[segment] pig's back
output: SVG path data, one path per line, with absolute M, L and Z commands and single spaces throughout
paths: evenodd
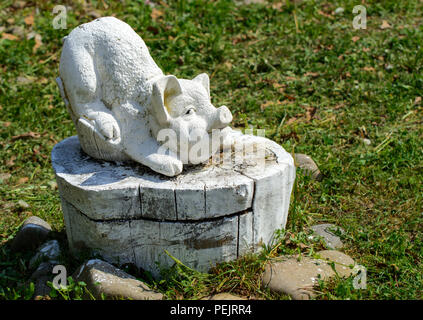
M 74 29 L 66 39 L 64 44 L 63 51 L 67 50 L 75 67 L 83 73 L 89 68 L 83 65 L 92 62 L 95 73 L 95 94 L 109 107 L 120 105 L 126 101 L 133 100 L 143 103 L 151 94 L 151 85 L 148 81 L 155 77 L 163 74 L 150 55 L 147 47 L 144 42 L 129 25 L 113 17 L 105 17 L 82 25 Z M 67 73 L 64 69 L 73 67 L 68 63 L 63 66 L 61 62 L 61 74 Z M 82 78 L 81 85 L 93 85 L 93 81 L 85 83 Z

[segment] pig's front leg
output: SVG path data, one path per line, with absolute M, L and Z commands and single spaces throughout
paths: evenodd
M 164 175 L 172 177 L 177 175 L 181 173 L 183 168 L 183 165 L 181 161 L 171 156 L 155 153 L 147 156 L 144 160 L 143 164 L 149 167 L 153 170 Z
M 135 161 L 140 163 L 150 168 L 154 171 L 170 177 L 176 176 L 182 172 L 183 166 L 183 162 L 171 155 L 159 153 L 159 146 L 158 142 L 151 138 L 146 141 L 140 142 L 140 138 L 136 139 L 133 136 L 133 139 L 128 139 L 125 147 L 125 151 L 128 156 Z M 143 134 L 137 130 L 133 130 L 136 132 Z

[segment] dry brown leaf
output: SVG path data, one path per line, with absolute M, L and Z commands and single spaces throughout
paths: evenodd
M 43 43 L 42 42 L 42 37 L 38 34 L 36 34 L 34 38 L 35 42 L 33 49 L 33 52 L 34 54 Z
M 422 99 L 422 97 L 418 96 L 415 98 L 414 104 L 417 105 L 421 103 Z
M 365 71 L 374 72 L 375 70 L 375 68 L 373 67 L 363 67 L 364 72 Z
M 358 36 L 354 36 L 353 38 L 352 36 L 352 41 L 355 42 L 356 42 L 361 38 Z
M 286 85 L 284 84 L 274 83 L 272 84 L 274 89 L 275 89 L 280 93 L 284 93 L 284 92 Z
M 11 122 L 3 122 L 3 126 L 5 127 L 9 127 L 11 124 Z
M 291 81 L 295 81 L 299 80 L 295 77 L 288 76 L 284 78 L 286 79 L 285 80 Z
M 316 107 L 307 107 L 306 115 L 306 119 L 308 122 L 312 120 L 316 113 L 317 109 Z
M 234 45 L 238 43 L 246 40 L 247 38 L 248 37 L 244 34 L 241 34 L 233 38 L 232 42 Z
M 298 245 L 301 249 L 305 249 L 310 247 L 309 246 L 303 243 L 301 243 Z
M 293 117 L 289 119 L 284 123 L 287 125 L 291 124 L 298 120 L 298 118 L 297 117 Z
M 16 182 L 19 184 L 23 184 L 27 182 L 28 182 L 29 178 L 27 177 L 23 177 L 21 178 Z
M 335 17 L 330 14 L 324 12 L 320 10 L 319 9 L 318 14 L 319 14 L 328 18 L 333 19 L 335 19 L 333 18 Z
M 267 101 L 260 106 L 261 111 L 264 111 L 265 108 L 272 105 L 279 105 L 282 103 L 279 100 L 277 101 Z
M 102 4 L 104 8 L 104 9 L 108 9 L 109 7 L 109 5 L 103 0 L 101 0 Z
M 276 2 L 278 3 L 273 3 L 272 6 L 273 9 L 277 10 L 281 10 L 283 4 L 281 3 L 283 2 Z
M 2 39 L 14 40 L 18 40 L 18 37 L 12 34 L 7 33 L 3 33 L 2 35 Z
M 370 50 L 370 48 L 368 48 L 364 47 L 363 50 L 363 52 L 369 52 Z
M 387 29 L 391 28 L 391 25 L 385 20 L 383 20 L 381 25 L 380 28 L 381 29 Z
M 233 65 L 228 61 L 227 60 L 224 64 L 228 70 L 231 70 Z
M 30 131 L 30 132 L 25 133 L 11 137 L 11 141 L 14 141 L 18 139 L 27 138 L 40 138 L 41 136 L 41 134 L 39 133 Z
M 151 13 L 151 17 L 153 20 L 157 20 L 159 17 L 163 16 L 163 12 L 155 8 L 153 8 Z
M 303 75 L 306 76 L 310 76 L 314 78 L 314 77 L 318 77 L 320 74 L 316 72 L 308 72 Z
M 25 24 L 31 26 L 34 24 L 34 17 L 31 13 L 30 15 L 26 16 L 24 19 Z

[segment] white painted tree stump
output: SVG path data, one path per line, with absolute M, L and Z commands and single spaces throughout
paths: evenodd
M 77 136 L 70 137 L 57 144 L 52 151 L 52 162 L 59 188 L 67 235 L 71 251 L 75 253 L 88 248 L 99 254 L 107 261 L 118 264 L 131 263 L 151 272 L 156 278 L 160 275 L 156 262 L 163 267 L 169 267 L 175 262 L 163 251 L 165 250 L 188 266 L 201 271 L 206 271 L 216 263 L 232 260 L 271 242 L 275 230 L 285 227 L 292 188 L 295 178 L 295 167 L 291 155 L 273 141 L 255 136 L 239 134 L 238 139 L 266 149 L 266 160 L 259 165 L 254 156 L 255 152 L 248 152 L 240 162 L 235 160 L 225 165 L 208 164 L 188 167 L 178 176 L 169 178 L 156 173 L 148 168 L 132 162 L 119 163 L 102 161 L 91 158 L 82 151 Z

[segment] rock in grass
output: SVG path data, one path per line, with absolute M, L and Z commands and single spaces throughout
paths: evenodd
M 42 262 L 30 277 L 30 281 L 34 282 L 35 285 L 33 297 L 37 300 L 37 297 L 43 297 L 50 294 L 51 290 L 52 290 L 50 286 L 46 283 L 49 281 L 53 281 L 54 275 L 52 272 L 54 267 L 59 262 L 51 261 L 47 262 Z
M 120 298 L 138 300 L 161 300 L 164 296 L 160 293 L 149 289 L 147 285 L 132 276 L 108 263 L 98 259 L 93 259 L 86 262 L 78 268 L 73 277 L 77 282 L 82 281 L 87 284 L 87 288 L 96 299 L 101 299 L 102 293 L 106 299 L 118 299 Z
M 337 15 L 343 14 L 345 10 L 343 7 L 339 7 L 335 9 L 334 14 Z
M 311 157 L 307 155 L 299 153 L 295 153 L 295 160 L 296 166 L 297 166 L 303 170 L 306 175 L 310 175 L 314 180 L 320 181 L 324 178 L 320 171 L 318 167 Z
M 363 137 L 362 142 L 366 145 L 371 145 L 371 143 L 372 143 L 370 139 L 364 138 Z
M 40 263 L 40 264 L 37 268 L 32 274 L 30 278 L 32 280 L 34 280 L 46 275 L 50 275 L 54 274 L 52 272 L 55 265 L 59 264 L 58 262 L 54 261 L 47 261 Z
M 339 236 L 338 236 L 334 233 L 337 229 L 342 235 L 344 232 L 344 230 L 335 225 L 331 224 L 319 224 L 311 227 L 315 234 L 319 235 L 319 236 L 323 237 L 324 241 L 324 242 L 328 248 L 333 249 L 337 249 L 342 248 L 343 244 Z
M 355 264 L 354 260 L 341 252 L 333 250 L 325 250 L 316 253 L 321 257 L 318 259 L 307 257 L 302 257 L 298 260 L 298 256 L 288 256 L 272 262 L 268 263 L 262 276 L 262 282 L 264 286 L 269 288 L 273 292 L 288 294 L 295 300 L 307 300 L 315 296 L 314 286 L 318 284 L 318 279 L 327 280 L 337 274 L 342 277 L 347 277 L 357 272 L 353 267 Z M 335 272 L 330 264 L 334 263 Z
M 31 259 L 29 263 L 29 268 L 33 268 L 38 265 L 36 264 L 45 261 L 54 261 L 59 258 L 60 254 L 61 253 L 59 244 L 57 240 L 52 240 L 45 243 L 38 248 L 37 252 Z
M 339 277 L 348 277 L 357 272 L 354 268 L 356 266 L 355 262 L 352 258 L 345 254 L 339 251 L 335 250 L 323 250 L 318 252 L 317 253 L 321 259 L 328 262 L 334 262 L 334 266 L 335 270 Z M 332 271 L 333 273 L 333 268 Z
M 52 289 L 47 283 L 52 280 L 52 276 L 45 275 L 40 277 L 36 279 L 34 279 L 34 286 L 35 286 L 34 290 L 33 299 L 38 299 L 41 297 L 49 296 L 50 293 Z
M 27 209 L 31 206 L 28 203 L 23 200 L 19 200 L 17 203 L 18 207 L 22 209 Z
M 21 228 L 16 235 L 13 240 L 11 246 L 11 251 L 15 252 L 33 249 L 37 248 L 47 237 L 51 230 L 51 226 L 47 222 L 40 218 L 35 216 L 32 216 L 25 220 Z

